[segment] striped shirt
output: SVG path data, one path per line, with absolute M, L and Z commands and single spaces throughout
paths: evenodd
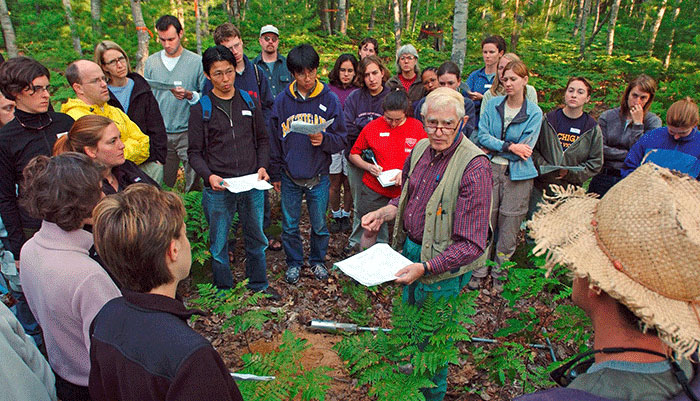
M 453 242 L 445 251 L 428 261 L 431 274 L 439 274 L 467 264 L 483 254 L 487 242 L 492 183 L 492 177 L 490 163 L 486 157 L 476 157 L 468 165 L 462 177 L 456 204 L 452 238 Z M 458 135 L 454 143 L 446 150 L 440 153 L 430 148 L 421 157 L 414 168 L 407 193 L 409 197 L 403 216 L 403 225 L 409 236 L 415 242 L 422 243 L 427 203 L 440 181 L 452 156 L 463 136 Z M 410 156 L 404 162 L 402 182 L 406 182 L 410 165 Z M 398 206 L 400 196 L 389 201 L 390 205 Z

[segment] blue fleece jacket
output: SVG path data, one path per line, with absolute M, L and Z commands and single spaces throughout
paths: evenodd
M 499 96 L 490 101 L 485 105 L 486 109 L 479 123 L 479 131 L 477 137 L 477 146 L 484 147 L 490 151 L 489 156 L 499 155 L 509 160 L 510 172 L 510 178 L 514 181 L 531 179 L 537 176 L 538 172 L 531 157 L 525 160 L 506 149 L 511 143 L 518 143 L 527 144 L 534 148 L 539 136 L 542 119 L 542 111 L 536 104 L 526 99 L 523 103 L 521 108 L 508 127 L 504 127 L 504 113 L 506 96 Z
M 471 72 L 466 81 L 467 86 L 470 91 L 479 93 L 484 94 L 486 90 L 490 88 L 493 83 L 495 75 L 493 77 L 489 77 L 485 72 L 485 68 L 482 68 Z M 474 100 L 475 112 L 475 123 L 477 127 L 480 119 L 481 109 L 482 100 Z
M 285 91 L 279 94 L 275 99 L 270 122 L 271 130 L 271 153 L 270 170 L 271 182 L 280 181 L 282 172 L 286 171 L 293 179 L 309 179 L 321 174 L 328 174 L 331 161 L 331 155 L 344 149 L 346 145 L 346 131 L 342 108 L 338 96 L 331 92 L 327 86 L 317 80 L 316 86 L 305 100 L 295 94 L 296 81 L 292 82 Z M 291 123 L 296 120 L 317 124 L 323 123 L 334 118 L 333 124 L 323 133 L 323 140 L 320 146 L 313 146 L 308 136 L 303 134 L 291 131 Z
M 668 132 L 668 127 L 661 127 L 653 130 L 643 135 L 632 147 L 628 153 L 621 171 L 621 175 L 625 177 L 641 165 L 643 160 L 647 153 L 655 149 L 671 150 L 683 153 L 691 156 L 696 159 L 700 159 L 700 134 L 697 128 L 693 129 L 690 134 L 676 141 Z M 662 167 L 674 168 L 670 163 L 669 165 L 662 165 Z M 687 174 L 688 171 L 681 171 Z M 657 158 L 656 162 L 659 163 Z

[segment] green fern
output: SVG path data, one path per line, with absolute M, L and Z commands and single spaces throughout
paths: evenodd
M 192 258 L 196 263 L 203 265 L 211 258 L 211 254 L 209 250 L 209 226 L 202 207 L 202 193 L 197 191 L 180 194 L 184 204 L 186 212 L 185 220 L 187 236 L 190 242 Z
M 268 297 L 268 295 L 260 292 L 251 293 L 246 286 L 248 282 L 247 279 L 239 283 L 233 288 L 226 290 L 221 290 L 209 283 L 205 284 L 198 284 L 198 292 L 200 297 L 191 301 L 194 304 L 215 314 L 223 316 L 225 320 L 222 326 L 223 331 L 233 326 L 234 333 L 244 332 L 251 328 L 262 329 L 262 325 L 271 318 L 271 311 L 255 307 L 262 298 Z

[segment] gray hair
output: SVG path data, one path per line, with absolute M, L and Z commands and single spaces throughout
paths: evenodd
M 435 89 L 427 95 L 425 101 L 422 106 L 420 112 L 424 120 L 427 118 L 427 112 L 429 108 L 437 109 L 441 109 L 449 107 L 453 107 L 459 121 L 465 116 L 464 98 L 460 93 L 453 89 L 446 87 L 440 87 Z
M 416 64 L 414 68 L 416 74 L 420 74 L 420 69 L 418 61 L 419 57 L 418 53 L 415 47 L 411 44 L 407 44 L 400 47 L 396 53 L 396 64 L 399 68 L 399 63 L 400 57 L 404 54 L 409 54 L 417 58 Z M 400 68 L 398 72 L 400 73 Z

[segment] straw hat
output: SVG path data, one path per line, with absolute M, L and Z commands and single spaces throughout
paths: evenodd
M 549 250 L 547 265 L 549 272 L 556 263 L 567 266 L 576 276 L 585 278 L 628 307 L 648 327 L 654 327 L 665 342 L 686 358 L 700 347 L 700 182 L 649 163 L 641 166 L 611 189 L 599 200 L 580 189 L 555 187 L 554 203 L 544 205 L 529 224 L 531 234 L 537 243 L 534 252 L 540 255 Z

